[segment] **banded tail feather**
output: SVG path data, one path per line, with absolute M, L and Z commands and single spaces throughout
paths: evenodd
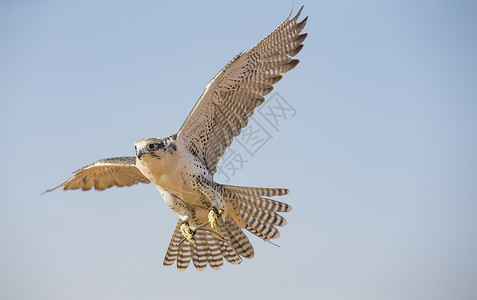
M 227 186 L 223 186 L 231 195 L 232 199 L 235 195 L 238 203 L 241 217 L 245 222 L 245 229 L 257 236 L 265 241 L 278 238 L 280 235 L 278 229 L 274 226 L 282 226 L 286 225 L 286 220 L 276 212 L 287 212 L 291 210 L 291 206 L 285 203 L 262 197 L 263 196 L 285 195 L 289 193 L 289 189 L 277 188 L 265 188 L 249 187 Z
M 235 192 L 235 194 L 249 195 L 260 196 L 272 197 L 273 196 L 280 196 L 285 195 L 289 193 L 289 189 L 283 188 L 271 188 L 249 187 L 236 186 L 228 185 L 223 185 L 223 187 L 227 190 Z
M 182 221 L 179 219 L 175 228 L 167 250 L 166 253 L 163 263 L 164 266 L 171 266 L 176 260 L 178 255 L 179 249 L 179 244 L 182 238 L 181 232 L 180 228 Z
M 180 227 L 182 222 L 179 218 L 163 262 L 163 266 L 171 266 L 176 262 L 178 271 L 184 271 L 192 261 L 197 270 L 202 271 L 209 265 L 214 269 L 218 270 L 222 267 L 224 259 L 232 264 L 238 264 L 242 261 L 241 257 L 253 258 L 253 247 L 248 239 L 241 229 L 237 227 L 231 219 L 227 219 L 223 224 L 219 224 L 221 234 L 216 234 L 207 230 L 197 230 L 194 236 L 196 243 L 192 244 L 187 240 L 182 237 Z
M 180 271 L 184 271 L 189 265 L 192 258 L 192 244 L 188 242 L 184 242 L 179 245 L 179 249 L 177 257 L 177 269 Z
M 196 243 L 192 244 L 183 238 L 180 228 L 182 222 L 179 218 L 163 262 L 164 266 L 169 266 L 176 262 L 178 270 L 183 271 L 188 267 L 191 261 L 199 271 L 204 270 L 208 265 L 217 270 L 222 267 L 224 259 L 233 265 L 241 262 L 241 257 L 249 259 L 254 258 L 254 249 L 249 239 L 242 229 L 245 229 L 265 241 L 278 238 L 280 234 L 276 226 L 283 226 L 287 224 L 286 219 L 278 213 L 291 211 L 291 205 L 264 197 L 284 195 L 289 193 L 289 189 L 277 188 L 263 188 L 222 185 L 222 192 L 227 204 L 237 204 L 237 212 L 243 220 L 244 227 L 240 228 L 231 217 L 227 217 L 219 224 L 220 234 L 216 234 L 207 230 L 197 230 L 195 236 Z

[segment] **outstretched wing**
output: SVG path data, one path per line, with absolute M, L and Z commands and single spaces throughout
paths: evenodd
M 276 30 L 244 54 L 240 54 L 227 64 L 209 83 L 198 101 L 177 134 L 177 139 L 183 141 L 190 152 L 197 156 L 213 175 L 216 171 L 216 165 L 228 146 L 232 143 L 233 137 L 237 136 L 246 125 L 249 119 L 253 114 L 255 109 L 264 102 L 264 96 L 273 90 L 273 84 L 277 82 L 282 78 L 282 74 L 292 69 L 298 64 L 299 60 L 290 58 L 297 54 L 303 47 L 302 43 L 308 34 L 299 34 L 305 26 L 307 18 L 299 23 L 296 23 L 303 7 L 293 19 L 287 18 Z
M 74 172 L 72 177 L 62 184 L 45 192 L 49 192 L 57 189 L 63 187 L 64 190 L 75 189 L 89 190 L 94 187 L 97 190 L 103 190 L 115 186 L 119 187 L 128 186 L 142 182 L 143 183 L 148 183 L 150 182 L 140 171 L 135 165 L 136 157 L 118 157 L 99 160 Z

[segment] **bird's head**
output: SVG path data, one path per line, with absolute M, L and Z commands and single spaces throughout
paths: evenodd
M 137 159 L 141 159 L 144 157 L 151 157 L 160 158 L 165 151 L 166 151 L 166 147 L 164 142 L 162 139 L 156 138 L 145 138 L 147 139 L 142 139 L 138 141 L 135 143 L 135 147 L 136 155 Z

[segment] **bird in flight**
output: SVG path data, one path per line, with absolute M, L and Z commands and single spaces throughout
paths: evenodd
M 213 179 L 219 160 L 233 140 L 247 124 L 255 109 L 265 101 L 264 96 L 271 92 L 275 83 L 282 79 L 282 74 L 292 70 L 300 61 L 293 58 L 303 47 L 303 42 L 308 34 L 300 34 L 306 24 L 307 18 L 297 22 L 303 6 L 294 18 L 289 17 L 274 31 L 248 51 L 237 55 L 209 82 L 201 96 L 177 133 L 165 138 L 144 138 L 135 143 L 136 156 L 111 158 L 99 160 L 74 172 L 71 178 L 48 192 L 58 189 L 104 190 L 113 186 L 120 187 L 152 182 L 160 192 L 166 203 L 178 218 L 163 264 L 168 267 L 176 262 L 178 270 L 185 270 L 192 261 L 197 270 L 203 270 L 208 264 L 214 269 L 220 269 L 224 259 L 233 264 L 241 263 L 243 257 L 250 259 L 254 256 L 254 250 L 243 228 L 266 241 L 280 237 L 276 226 L 285 226 L 286 220 L 278 213 L 290 211 L 292 206 L 266 197 L 287 195 L 290 190 L 282 188 L 264 188 L 235 186 L 216 183 Z

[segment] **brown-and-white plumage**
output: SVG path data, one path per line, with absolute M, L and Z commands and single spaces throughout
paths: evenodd
M 303 47 L 302 43 L 308 34 L 300 34 L 306 24 L 307 18 L 297 24 L 297 21 L 302 9 L 297 14 L 293 19 L 287 19 L 273 32 L 244 54 L 238 55 L 223 68 L 209 83 L 198 101 L 177 134 L 177 138 L 184 140 L 189 150 L 198 157 L 213 175 L 216 171 L 216 167 L 219 160 L 233 140 L 247 124 L 255 109 L 265 101 L 264 96 L 271 92 L 275 83 L 282 79 L 282 74 L 292 69 L 300 62 L 296 59 L 292 59 Z
M 62 184 L 45 192 L 49 192 L 62 187 L 66 190 L 75 189 L 89 190 L 94 187 L 97 190 L 103 190 L 115 186 L 119 187 L 128 186 L 140 183 L 148 183 L 150 182 L 140 171 L 135 165 L 136 157 L 118 157 L 99 160 L 91 164 L 81 168 L 72 173 L 75 175 Z
M 199 271 L 208 265 L 219 270 L 224 260 L 237 265 L 243 258 L 252 258 L 254 254 L 253 246 L 243 231 L 245 229 L 266 241 L 280 237 L 276 227 L 286 225 L 286 220 L 278 213 L 291 211 L 291 205 L 267 198 L 287 194 L 289 189 L 241 187 L 219 184 L 213 180 L 219 160 L 233 140 L 247 124 L 255 109 L 265 101 L 264 96 L 271 92 L 274 84 L 282 78 L 282 74 L 294 68 L 299 61 L 292 58 L 302 49 L 306 34 L 301 34 L 307 19 L 297 22 L 302 8 L 294 18 L 288 18 L 272 33 L 248 51 L 235 57 L 211 80 L 176 135 L 162 139 L 156 138 L 142 139 L 135 143 L 136 157 L 127 157 L 104 159 L 77 170 L 70 179 L 50 191 L 63 187 L 64 189 L 103 190 L 113 186 L 128 186 L 142 182 L 155 184 L 167 204 L 179 217 L 164 259 L 165 267 L 176 262 L 178 270 L 185 270 L 192 262 Z

